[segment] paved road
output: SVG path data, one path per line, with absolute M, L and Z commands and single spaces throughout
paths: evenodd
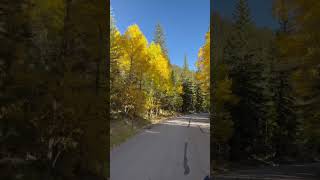
M 254 169 L 248 170 L 241 170 L 237 171 L 227 174 L 214 176 L 213 180 L 319 180 L 320 178 L 320 163 L 313 163 L 311 164 L 289 165 L 285 165 L 277 167 L 261 168 Z
M 145 129 L 135 136 L 119 146 L 113 149 L 110 154 L 111 162 L 110 161 L 111 180 L 195 180 L 202 180 L 209 174 L 210 164 L 210 135 L 209 114 L 193 114 L 175 118 L 154 126 L 149 129 Z

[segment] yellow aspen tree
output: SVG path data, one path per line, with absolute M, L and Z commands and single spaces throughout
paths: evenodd
M 196 79 L 200 82 L 203 92 L 209 97 L 210 79 L 210 31 L 206 33 L 205 40 L 206 38 L 204 46 L 200 48 L 198 55 L 198 59 L 196 63 L 196 65 L 198 69 L 198 71 L 196 75 Z
M 124 75 L 126 87 L 124 89 L 124 94 L 123 98 L 126 99 L 123 105 L 125 112 L 133 114 L 131 115 L 136 115 L 140 114 L 144 111 L 145 103 L 145 94 L 143 90 L 144 80 L 146 76 L 146 72 L 148 72 L 149 66 L 147 53 L 148 53 L 147 47 L 148 43 L 146 38 L 140 29 L 138 25 L 134 24 L 136 25 L 129 26 L 125 33 L 123 34 L 121 43 L 123 48 L 123 54 L 119 61 L 119 65 L 123 75 Z

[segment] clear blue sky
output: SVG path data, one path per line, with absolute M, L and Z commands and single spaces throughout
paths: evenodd
M 254 22 L 260 27 L 269 27 L 273 29 L 278 27 L 278 25 L 275 19 L 273 18 L 272 13 L 272 0 L 248 0 L 250 11 Z M 224 17 L 231 18 L 236 4 L 237 0 L 213 0 L 213 10 L 217 12 Z
M 195 61 L 196 63 L 199 48 L 205 43 L 205 33 L 209 30 L 210 16 L 210 0 L 111 0 L 111 7 L 115 16 L 116 24 L 122 34 L 130 24 L 138 24 L 150 43 L 153 39 L 154 35 L 155 25 L 159 22 L 163 27 L 165 32 L 167 45 L 171 62 L 172 63 L 181 66 L 183 65 L 184 55 L 186 54 L 188 58 L 189 66 L 191 69 L 195 70 Z

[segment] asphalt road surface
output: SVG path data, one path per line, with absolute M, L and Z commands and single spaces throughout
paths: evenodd
M 210 133 L 209 114 L 192 114 L 171 119 L 147 129 L 143 130 L 138 134 L 112 150 L 110 156 L 111 160 L 110 165 L 110 170 L 111 180 L 196 180 L 202 180 L 209 174 L 210 166 Z
M 248 170 L 240 170 L 227 174 L 214 176 L 213 180 L 320 180 L 320 163 L 314 163 L 310 164 L 306 164 L 288 165 L 284 165 L 276 167 L 263 168 L 259 168 Z

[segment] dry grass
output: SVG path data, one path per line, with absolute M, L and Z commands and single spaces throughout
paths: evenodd
M 126 140 L 134 135 L 147 126 L 154 124 L 156 124 L 162 122 L 171 117 L 175 117 L 181 114 L 175 113 L 163 113 L 162 115 L 148 119 L 139 118 L 139 117 L 135 118 L 133 121 L 127 117 L 123 115 L 113 115 L 113 119 L 110 124 L 110 145 L 111 149 L 116 146 L 126 141 Z

